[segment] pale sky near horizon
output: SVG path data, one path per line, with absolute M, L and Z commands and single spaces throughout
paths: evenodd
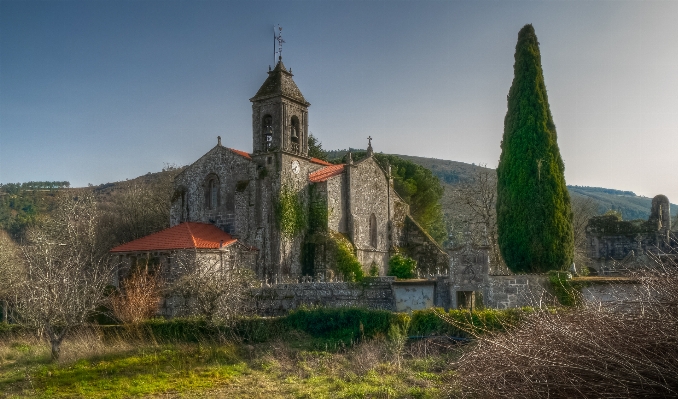
M 508 93 L 513 76 L 513 57 L 519 29 L 532 22 L 539 40 L 546 85 L 568 184 L 615 188 L 650 197 L 662 193 L 678 204 L 678 1 L 272 1 L 0 1 L 0 183 L 40 180 L 69 180 L 75 187 L 117 181 L 160 170 L 166 164 L 189 165 L 215 145 L 219 134 L 226 146 L 251 152 L 251 99 L 265 79 L 268 66 L 273 64 L 273 25 L 283 26 L 283 60 L 310 105 L 310 129 L 326 149 L 363 148 L 371 134 L 375 151 L 452 160 L 497 167 Z

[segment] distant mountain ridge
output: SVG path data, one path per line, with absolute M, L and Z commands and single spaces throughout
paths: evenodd
M 647 219 L 650 213 L 652 198 L 637 195 L 630 191 L 599 187 L 579 186 L 567 186 L 568 190 L 573 198 L 578 197 L 590 198 L 597 204 L 600 215 L 609 210 L 615 210 L 621 212 L 623 220 Z M 442 202 L 442 206 L 445 213 L 453 212 L 455 210 L 449 209 L 453 201 L 446 200 L 455 185 L 471 180 L 475 172 L 484 166 L 456 161 L 396 154 L 395 155 L 427 168 L 440 179 L 445 189 L 445 196 Z M 328 151 L 330 158 L 339 158 L 344 156 L 349 150 Z M 678 205 L 672 203 L 670 211 L 672 216 L 678 214 Z M 350 151 L 356 152 L 364 150 L 350 148 Z

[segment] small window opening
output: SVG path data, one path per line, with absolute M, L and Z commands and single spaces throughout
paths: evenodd
M 211 177 L 207 182 L 206 186 L 205 195 L 205 205 L 207 209 L 215 209 L 219 204 L 219 183 L 216 177 Z
M 373 212 L 370 216 L 369 226 L 370 232 L 370 244 L 373 248 L 377 248 L 378 242 L 377 226 L 376 217 L 374 213 Z

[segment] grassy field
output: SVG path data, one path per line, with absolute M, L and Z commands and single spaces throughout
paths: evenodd
M 377 337 L 351 346 L 329 341 L 322 343 L 294 330 L 272 341 L 253 345 L 226 341 L 198 343 L 160 342 L 149 340 L 118 339 L 106 342 L 96 333 L 90 331 L 77 334 L 63 344 L 62 357 L 58 363 L 50 363 L 49 346 L 30 336 L 3 338 L 0 344 L 0 397 L 22 398 L 27 397 L 59 398 L 64 397 L 105 398 L 149 397 L 342 398 L 437 398 L 452 377 L 450 363 L 459 356 L 460 348 L 427 340 L 405 345 L 404 341 Z

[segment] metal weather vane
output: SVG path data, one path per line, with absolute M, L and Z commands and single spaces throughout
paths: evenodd
M 282 57 L 282 44 L 286 42 L 284 40 L 282 37 L 282 27 L 278 25 L 277 29 L 277 33 L 275 25 L 273 28 L 274 30 L 274 65 L 275 63 L 275 55 L 278 54 L 278 61 L 281 61 Z M 277 45 L 277 50 L 276 48 Z

